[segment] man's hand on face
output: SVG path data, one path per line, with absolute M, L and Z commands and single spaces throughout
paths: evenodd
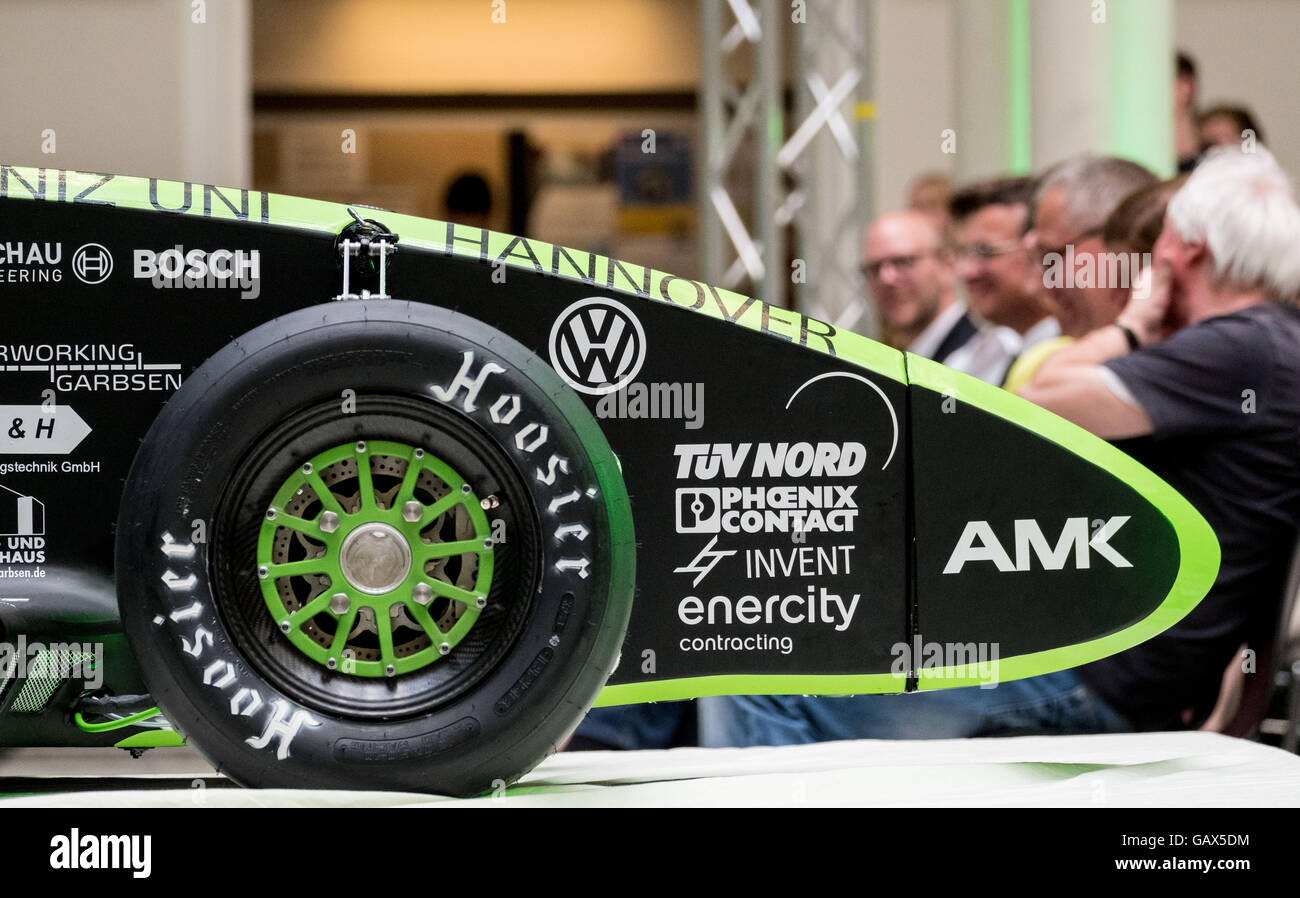
M 1171 271 L 1168 263 L 1161 261 L 1147 267 L 1134 284 L 1127 304 L 1117 319 L 1117 323 L 1131 330 L 1143 346 L 1151 345 L 1167 336 L 1165 324 L 1170 308 L 1170 295 Z

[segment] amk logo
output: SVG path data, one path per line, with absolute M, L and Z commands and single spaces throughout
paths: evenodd
M 643 327 L 629 308 L 614 300 L 602 297 L 593 297 L 577 301 L 565 309 L 557 318 L 550 332 L 549 347 L 551 364 L 566 382 L 577 391 L 590 395 L 603 395 L 617 391 L 634 379 L 639 372 L 645 359 L 646 341 Z
M 1129 568 L 1134 566 L 1108 542 L 1131 516 L 1113 516 L 1104 520 L 1098 519 L 1090 533 L 1088 517 L 1067 518 L 1054 547 L 1049 543 L 1036 519 L 1015 519 L 1013 537 L 1014 559 L 987 521 L 971 521 L 967 523 L 944 569 L 943 574 L 960 574 L 967 563 L 992 562 L 999 572 L 1025 572 L 1033 569 L 1032 559 L 1036 558 L 1042 570 L 1057 571 L 1064 569 L 1073 556 L 1073 567 L 1082 571 L 1091 568 L 1091 555 L 1099 556 L 1115 568 Z

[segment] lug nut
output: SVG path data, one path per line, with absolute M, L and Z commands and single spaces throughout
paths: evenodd
M 433 592 L 430 586 L 424 583 L 418 583 L 413 590 L 413 597 L 415 601 L 421 605 L 427 605 L 432 600 Z
M 467 483 L 463 483 L 461 489 L 462 494 L 469 494 L 472 490 L 471 486 Z
M 487 603 L 487 597 L 479 594 L 475 599 L 475 604 L 477 608 L 481 609 L 485 607 Z
M 413 454 L 414 458 L 418 460 L 423 458 L 425 454 L 424 450 L 420 448 L 416 448 Z
M 327 658 L 327 667 L 331 670 L 337 669 L 337 659 L 333 657 Z
M 339 528 L 339 517 L 337 513 L 332 511 L 324 511 L 320 518 L 320 529 L 326 533 L 333 533 Z
M 439 650 L 442 655 L 448 654 L 451 650 L 451 646 L 448 642 L 444 642 L 439 645 Z
M 259 567 L 257 571 L 259 579 L 266 579 L 269 575 L 269 570 L 267 566 L 264 565 Z
M 347 613 L 350 608 L 350 600 L 346 593 L 337 593 L 331 597 L 329 605 L 331 612 L 337 615 L 341 615 Z
M 365 441 L 358 441 L 355 446 L 356 452 L 361 453 L 366 453 L 366 445 Z
M 291 624 L 287 621 L 283 621 L 280 625 L 281 632 L 287 633 L 291 631 Z
M 408 522 L 414 523 L 419 521 L 423 515 L 424 507 L 421 503 L 415 500 L 411 500 L 404 503 L 402 510 L 402 518 Z
M 274 520 L 276 516 L 276 509 L 272 507 L 267 509 L 265 516 L 267 520 Z
M 310 475 L 313 470 L 313 466 L 311 462 L 307 462 L 302 465 L 301 470 L 304 475 Z
M 385 671 L 386 676 L 391 677 L 395 676 L 395 667 L 391 664 L 386 666 Z

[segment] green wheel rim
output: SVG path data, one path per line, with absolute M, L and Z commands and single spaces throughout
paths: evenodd
M 420 670 L 446 656 L 467 635 L 488 600 L 493 574 L 493 539 L 482 501 L 454 468 L 419 448 L 390 440 L 344 444 L 324 451 L 299 466 L 279 487 L 260 524 L 257 559 L 261 592 L 275 627 L 308 658 L 328 669 L 361 677 L 394 677 Z

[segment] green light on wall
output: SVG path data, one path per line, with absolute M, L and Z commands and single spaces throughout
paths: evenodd
M 1119 2 L 1109 3 L 1109 136 L 1107 151 L 1140 163 L 1162 177 L 1171 177 L 1175 169 L 1173 110 L 1174 55 L 1172 35 L 1173 11 L 1172 0 L 1150 0 Z
M 1007 168 L 1012 174 L 1027 175 L 1032 169 L 1030 71 L 1030 43 L 1029 0 L 1006 0 L 1007 42 Z

